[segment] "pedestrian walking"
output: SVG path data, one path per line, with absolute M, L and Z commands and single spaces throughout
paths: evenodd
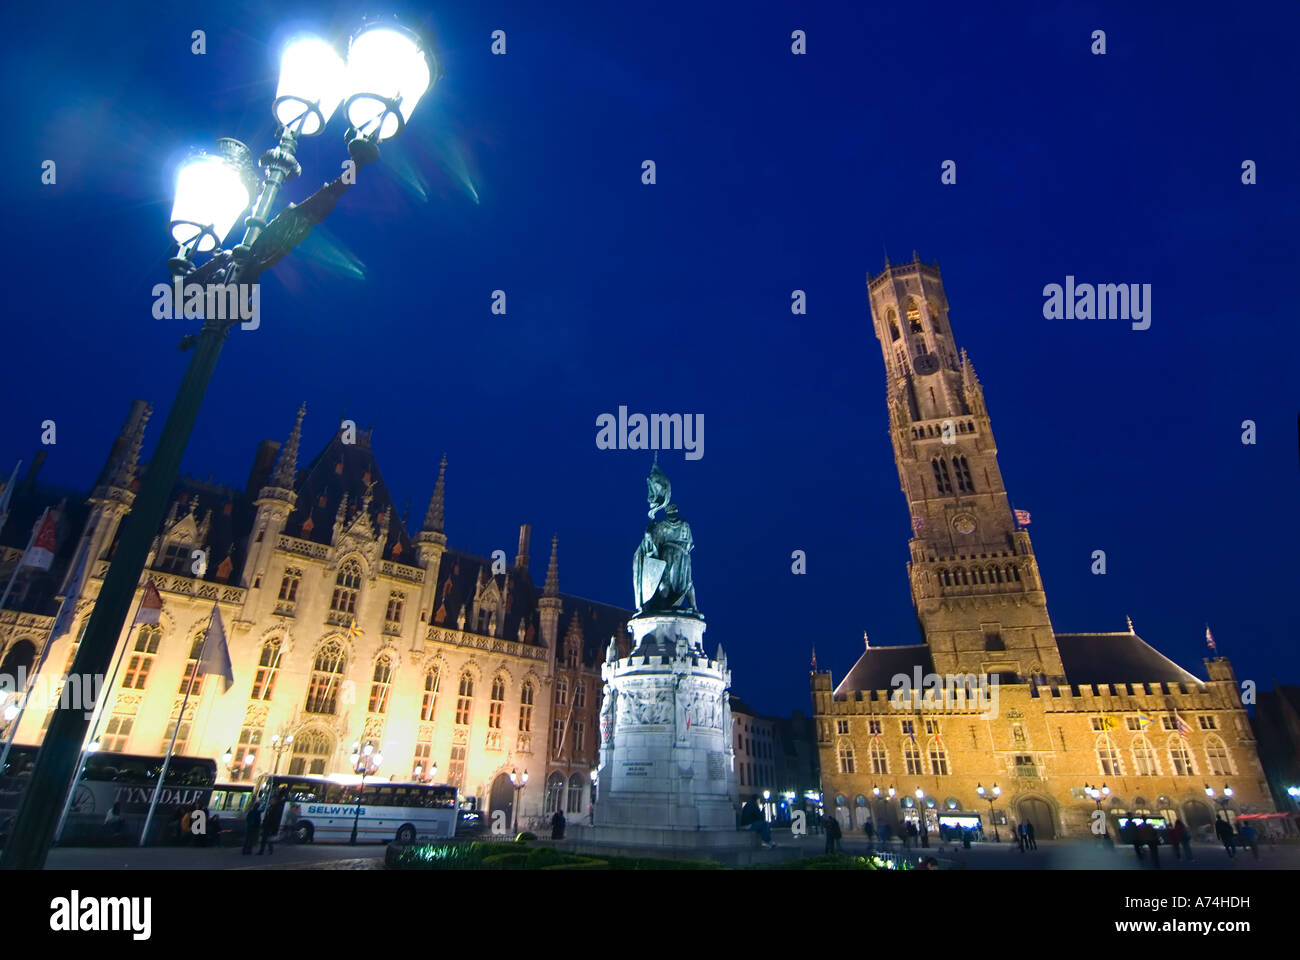
M 263 818 L 262 824 L 260 845 L 256 855 L 260 855 L 266 852 L 273 855 L 274 851 L 274 843 L 278 836 L 281 827 L 286 801 L 286 792 L 282 791 L 269 806 Z
M 262 820 L 261 803 L 254 797 L 249 803 L 245 818 L 245 836 L 242 851 L 242 855 L 250 855 L 254 844 L 257 840 Z
M 908 820 L 905 829 L 905 834 L 903 842 L 904 849 L 909 849 L 917 841 L 919 834 L 915 821 Z
M 1235 858 L 1235 848 L 1236 844 L 1234 834 L 1231 825 L 1221 818 L 1216 818 L 1215 825 L 1215 831 L 1218 838 L 1224 846 L 1230 859 Z
M 1192 833 L 1191 829 L 1182 821 L 1178 819 L 1177 823 L 1181 830 L 1181 845 L 1187 861 L 1192 861 L 1193 857 L 1191 845 Z
M 1026 821 L 1025 826 L 1025 835 L 1028 848 L 1033 851 L 1037 850 L 1035 834 L 1035 829 L 1032 821 Z
M 1251 852 L 1255 859 L 1259 859 L 1258 842 L 1258 834 L 1255 828 L 1249 822 L 1241 827 L 1240 834 L 1242 840 L 1244 844 Z
M 1141 839 L 1139 833 L 1139 823 L 1130 819 L 1123 828 L 1123 838 L 1124 842 L 1132 844 L 1136 856 L 1139 861 L 1144 860 L 1141 844 Z
M 1176 820 L 1174 824 L 1168 828 L 1166 835 L 1166 839 L 1171 848 L 1176 859 L 1181 859 L 1181 853 L 1184 836 L 1185 828 L 1181 821 Z
M 842 829 L 837 818 L 833 816 L 826 818 L 826 844 L 825 853 L 828 855 L 839 852 L 839 846 L 842 834 Z
M 1027 848 L 1027 833 L 1025 823 L 1021 822 L 1017 828 L 1016 833 L 1018 845 L 1020 852 L 1025 852 Z
M 869 844 L 875 841 L 875 832 L 873 824 L 871 820 L 867 820 L 864 825 L 864 832 Z
M 1152 867 L 1159 868 L 1159 855 L 1158 851 L 1159 839 L 1156 829 L 1150 821 L 1145 821 L 1138 829 L 1139 844 L 1144 845 L 1150 850 Z
M 566 825 L 566 820 L 563 812 L 558 806 L 551 820 L 552 831 L 551 836 L 552 840 L 558 840 L 563 839 Z
M 928 848 L 928 841 L 929 835 L 928 824 L 922 819 L 919 830 L 920 846 L 924 848 Z

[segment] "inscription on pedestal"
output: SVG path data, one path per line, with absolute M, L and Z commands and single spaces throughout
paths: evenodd
M 722 780 L 726 778 L 725 759 L 724 753 L 720 751 L 710 751 L 708 754 L 708 763 L 709 779 L 714 780 Z
M 623 775 L 626 777 L 649 777 L 653 770 L 653 761 L 623 761 Z

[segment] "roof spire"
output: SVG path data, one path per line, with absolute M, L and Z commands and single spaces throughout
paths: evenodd
M 1127 625 L 1130 634 L 1135 634 L 1135 630 L 1131 616 L 1126 616 Z
M 426 515 L 424 530 L 435 532 L 443 532 L 444 521 L 445 493 L 445 469 L 447 461 L 444 453 L 441 459 L 439 473 Z
M 544 589 L 544 595 L 550 597 L 558 596 L 558 535 L 554 535 L 552 541 L 552 549 L 548 565 Z
M 520 528 L 518 547 L 514 565 L 518 569 L 527 572 L 530 561 L 530 542 L 531 526 L 528 524 L 522 524 Z
M 301 438 L 301 429 L 306 407 L 304 400 L 298 410 L 295 423 L 284 445 L 281 449 L 272 476 L 272 484 L 283 489 L 293 489 Z
M 870 645 L 867 631 L 864 631 L 863 634 L 864 645 L 864 649 L 868 650 L 870 649 Z

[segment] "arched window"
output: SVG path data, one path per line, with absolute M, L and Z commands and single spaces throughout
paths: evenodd
M 889 770 L 888 759 L 887 753 L 882 743 L 878 741 L 873 741 L 869 751 L 872 774 L 888 774 Z
M 361 569 L 355 560 L 349 560 L 343 564 L 338 573 L 330 607 L 331 611 L 347 615 L 354 616 L 356 612 L 357 600 L 362 580 Z
M 565 778 L 558 772 L 554 772 L 549 777 L 546 785 L 544 814 L 552 815 L 560 808 L 565 789 Z
M 327 765 L 333 748 L 329 737 L 318 731 L 310 731 L 294 737 L 293 750 L 288 772 L 292 775 L 324 775 L 327 771 Z
M 1103 732 L 1096 738 L 1095 745 L 1098 759 L 1100 775 L 1115 777 L 1121 776 L 1119 753 L 1110 739 L 1109 735 Z
M 974 492 L 973 482 L 967 459 L 963 456 L 953 457 L 953 470 L 958 486 L 959 490 L 966 492 Z
M 985 573 L 983 568 L 975 568 L 974 573 L 979 583 L 985 583 Z
M 140 628 L 135 641 L 132 654 L 129 659 L 122 686 L 126 689 L 144 690 L 146 686 L 149 674 L 158 651 L 162 633 L 161 628 L 156 625 L 145 625 Z
M 281 638 L 274 638 L 263 644 L 252 688 L 252 700 L 268 701 L 272 699 L 275 681 L 278 674 L 281 651 Z
M 202 632 L 193 639 L 185 668 L 178 691 L 178 695 L 185 695 L 188 691 L 192 697 L 201 697 L 203 685 L 204 675 L 194 676 L 195 670 L 202 654 L 204 643 L 204 636 Z
M 942 459 L 934 459 L 932 462 L 932 468 L 938 493 L 952 493 L 952 487 L 948 467 L 946 461 Z
M 437 698 L 440 682 L 440 665 L 427 670 L 424 681 L 424 690 L 420 716 L 423 721 L 431 722 L 435 719 Z
M 887 320 L 890 330 L 891 336 L 891 340 L 898 340 L 900 335 L 897 323 L 897 313 L 890 307 L 887 316 Z
M 1210 736 L 1206 742 L 1207 772 L 1213 776 L 1228 776 L 1232 774 L 1230 758 L 1226 747 L 1221 739 L 1217 736 Z
M 344 677 L 346 662 L 346 656 L 342 647 L 337 641 L 329 641 L 319 649 L 314 660 L 305 707 L 305 712 L 323 714 L 335 714 L 338 696 Z
M 917 302 L 914 298 L 908 297 L 905 304 L 906 314 L 906 318 L 911 330 L 916 333 L 921 331 L 920 312 Z
M 1015 582 L 1019 582 L 1021 578 L 1019 572 L 1018 567 L 1014 566 L 1010 566 L 1010 571 Z
M 961 585 L 969 585 L 967 571 L 963 568 L 959 568 L 957 572 L 958 576 L 959 576 Z
M 937 736 L 931 739 L 929 746 L 929 752 L 932 774 L 937 775 L 945 775 L 949 773 L 945 748 Z
M 941 568 L 938 572 L 941 583 L 946 586 L 951 586 L 951 579 L 950 572 L 945 568 Z
M 525 682 L 521 691 L 521 698 L 519 720 L 519 732 L 530 732 L 534 702 L 534 691 L 531 682 Z
M 368 709 L 370 713 L 381 714 L 386 713 L 392 684 L 392 662 L 386 655 L 375 662 L 372 678 Z
M 1159 776 L 1160 772 L 1157 755 L 1147 738 L 1143 735 L 1139 734 L 1133 738 L 1132 747 L 1135 774 L 1139 776 Z
M 567 793 L 566 812 L 570 814 L 576 814 L 581 813 L 584 788 L 589 789 L 589 782 L 579 774 L 575 772 L 569 777 Z
M 1187 743 L 1178 735 L 1174 735 L 1169 738 L 1168 749 L 1174 775 L 1179 776 L 1195 776 L 1196 772 L 1192 755 Z
M 839 773 L 855 773 L 855 764 L 854 751 L 852 745 L 846 741 L 841 741 L 838 748 Z
M 505 695 L 505 683 L 502 677 L 498 676 L 493 679 L 490 695 L 488 725 L 490 729 L 497 730 L 501 729 Z
M 278 598 L 279 600 L 290 604 L 296 602 L 298 589 L 302 578 L 302 570 L 295 568 L 286 568 L 283 576 Z
M 924 775 L 924 770 L 923 760 L 919 746 L 913 739 L 909 739 L 904 742 L 903 748 L 906 770 L 906 774 Z
M 455 719 L 456 725 L 466 725 L 470 723 L 473 695 L 473 677 L 468 673 L 463 673 L 460 679 Z

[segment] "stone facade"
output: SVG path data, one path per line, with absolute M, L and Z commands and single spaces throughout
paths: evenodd
M 370 740 L 383 752 L 380 779 L 430 779 L 455 783 L 485 809 L 503 809 L 513 821 L 511 770 L 530 775 L 520 799 L 520 821 L 564 807 L 571 816 L 589 814 L 590 774 L 596 763 L 601 660 L 610 638 L 626 652 L 628 611 L 559 593 L 558 542 L 553 539 L 545 584 L 539 591 L 529 577 L 529 527 L 523 527 L 513 563 L 450 549 L 444 531 L 445 459 L 422 528 L 413 537 L 396 514 L 364 430 L 353 439 L 338 433 L 306 469 L 297 469 L 302 410 L 286 444 L 263 443 L 244 492 L 188 479 L 179 484 L 171 513 L 159 535 L 146 572 L 163 596 L 160 624 L 125 628 L 96 732 L 101 749 L 144 754 L 162 754 L 178 721 L 177 753 L 220 759 L 229 748 L 234 760 L 218 779 L 248 781 L 265 772 L 347 773 L 352 743 Z M 36 610 L 0 610 L 0 649 L 9 667 L 36 662 L 49 639 L 45 675 L 66 674 L 108 565 L 118 525 L 129 511 L 147 408 L 137 404 L 92 495 L 85 525 L 65 531 L 64 561 L 83 543 L 92 559 L 68 632 L 49 638 L 57 603 L 35 603 Z M 214 604 L 222 614 L 235 680 L 225 693 L 217 676 L 196 679 L 182 717 L 181 706 Z M 24 715 L 16 742 L 40 742 L 49 713 L 33 703 Z M 271 744 L 275 735 L 294 741 L 278 758 Z
M 868 279 L 870 310 L 887 372 L 891 441 L 913 528 L 908 573 L 923 642 L 915 646 L 868 647 L 841 683 L 833 685 L 830 671 L 812 671 L 811 683 L 825 801 L 849 827 L 868 819 L 896 824 L 924 813 L 928 822 L 981 823 L 987 837 L 1025 820 L 1033 823 L 1040 838 L 1093 833 L 1097 804 L 1084 792 L 1088 785 L 1110 789 L 1103 801 L 1110 829 L 1132 814 L 1186 820 L 1195 831 L 1212 823 L 1216 813 L 1267 812 L 1274 808 L 1230 662 L 1221 656 L 1204 661 L 1206 677 L 1197 679 L 1128 631 L 1064 635 L 1054 630 L 1030 537 L 1009 506 L 981 384 L 967 355 L 956 347 L 939 269 L 918 260 Z M 1234 793 L 1223 806 L 1225 785 Z

